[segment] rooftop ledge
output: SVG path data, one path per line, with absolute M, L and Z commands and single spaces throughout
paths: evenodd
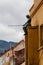
M 38 0 L 40 1 L 36 3 L 38 4 L 32 4 L 34 5 L 30 8 L 29 12 L 30 10 L 30 17 L 33 17 L 34 15 L 41 6 L 43 4 L 43 0 Z

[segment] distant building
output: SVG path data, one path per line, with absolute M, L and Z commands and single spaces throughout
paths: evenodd
M 25 65 L 25 62 L 21 64 L 21 65 Z
M 2 65 L 18 65 L 22 64 L 25 60 L 24 59 L 24 51 L 25 45 L 24 44 L 24 40 L 22 40 L 18 43 L 17 44 L 15 47 L 13 47 L 3 54 L 0 58 L 0 59 L 2 63 Z
M 21 41 L 17 44 L 19 45 L 16 45 L 14 49 L 15 55 L 14 54 L 15 63 L 16 65 L 20 65 L 21 64 L 25 61 L 24 57 L 24 53 L 25 47 L 24 40 Z

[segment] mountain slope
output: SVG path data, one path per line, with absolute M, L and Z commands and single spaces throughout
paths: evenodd
M 14 46 L 18 43 L 17 42 L 9 41 L 9 42 L 4 40 L 0 40 L 0 53 L 4 53 L 4 51 L 10 49 L 10 47 Z

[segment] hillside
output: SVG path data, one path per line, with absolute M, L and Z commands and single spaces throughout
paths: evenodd
M 6 49 L 7 50 L 11 48 L 10 47 L 14 46 L 18 43 L 17 42 L 9 41 L 9 42 L 4 40 L 0 40 L 0 53 L 4 53 Z

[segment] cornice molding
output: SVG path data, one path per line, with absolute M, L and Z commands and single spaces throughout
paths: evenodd
M 40 51 L 43 50 L 43 46 L 42 46 L 36 51 Z
M 34 29 L 39 28 L 39 26 L 28 26 L 27 29 Z
M 39 0 L 41 1 L 35 6 L 35 5 L 29 10 L 30 12 L 30 17 L 32 18 L 36 13 L 43 3 L 43 0 Z M 32 10 L 33 8 L 33 12 Z M 31 11 L 32 11 L 32 12 L 31 13 Z

